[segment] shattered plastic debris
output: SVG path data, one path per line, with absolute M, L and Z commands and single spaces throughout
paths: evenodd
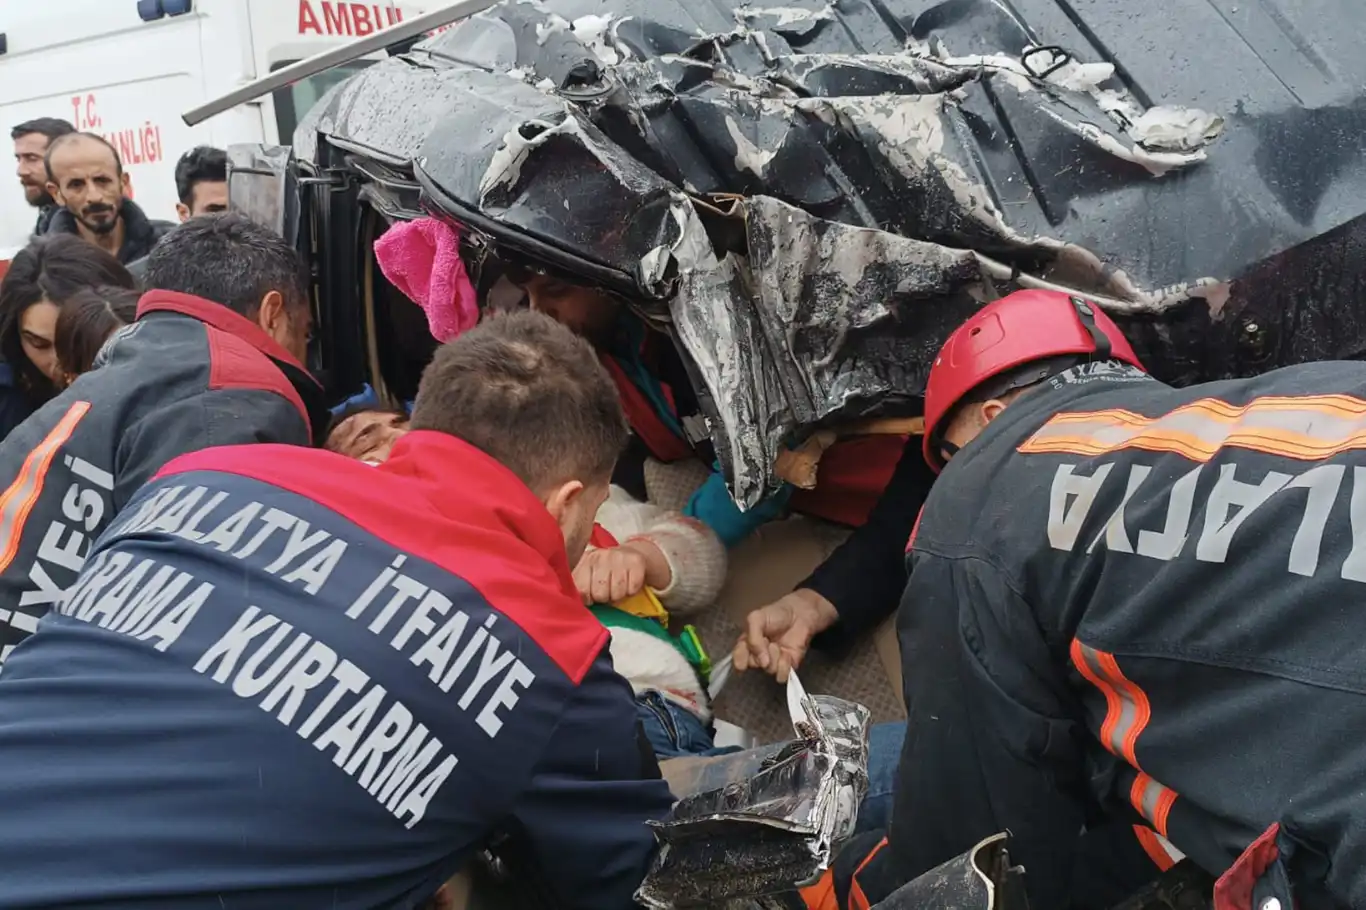
M 1218 137 L 1224 121 L 1215 115 L 1192 108 L 1165 107 L 1146 109 L 1126 91 L 1101 87 L 1116 75 L 1113 63 L 1083 63 L 1057 48 L 1026 46 L 1018 59 L 1004 53 L 946 58 L 941 42 L 934 57 L 954 68 L 988 67 L 1001 75 L 1015 89 L 1022 92 L 1038 91 L 1040 81 L 1094 100 L 1098 109 L 1133 142 L 1123 142 L 1114 131 L 1073 111 L 1063 115 L 1055 107 L 1046 110 L 1058 124 L 1114 156 L 1142 166 L 1156 177 L 1205 160 L 1203 148 Z
M 307 157 L 326 141 L 332 168 L 372 159 L 388 168 L 381 196 L 407 168 L 426 205 L 465 225 L 469 241 L 496 269 L 499 258 L 527 259 L 623 295 L 654 325 L 673 323 L 694 379 L 736 500 L 749 506 L 778 485 L 771 468 L 779 450 L 816 430 L 859 418 L 917 414 L 930 360 L 949 330 L 979 303 L 1024 285 L 1089 294 L 1120 319 L 1144 362 L 1158 377 L 1179 382 L 1246 374 L 1289 362 L 1366 353 L 1366 101 L 1366 56 L 1342 39 L 1366 23 L 1356 0 L 1324 0 L 1310 12 L 1278 7 L 1295 31 L 1257 31 L 1258 46 L 1195 0 L 1175 0 L 1155 17 L 1117 5 L 996 4 L 861 0 L 853 5 L 804 0 L 726 4 L 699 0 L 525 0 L 502 3 L 349 78 L 306 117 L 295 142 Z
M 1224 119 L 1204 111 L 1180 107 L 1163 106 L 1148 109 L 1141 114 L 1128 129 L 1129 134 L 1147 148 L 1185 152 L 1202 148 L 1218 136 L 1223 129 Z
M 834 20 L 833 9 L 828 5 L 823 8 L 814 10 L 796 7 L 752 8 L 748 6 L 741 6 L 734 11 L 737 20 L 744 23 L 771 18 L 773 27 L 780 30 L 798 23 L 808 23 L 819 20 Z
M 574 34 L 593 50 L 598 59 L 605 65 L 612 66 L 620 62 L 621 56 L 610 43 L 610 30 L 613 20 L 609 16 L 589 15 L 573 20 L 572 27 Z
M 792 890 L 813 881 L 828 867 L 837 846 L 852 834 L 859 805 L 868 788 L 867 708 L 837 698 L 807 695 L 794 672 L 787 685 L 788 705 L 797 741 L 710 759 L 686 760 L 685 771 L 668 774 L 671 787 L 681 798 L 668 819 L 653 824 L 660 847 L 635 900 L 653 910 L 755 906 L 744 901 Z

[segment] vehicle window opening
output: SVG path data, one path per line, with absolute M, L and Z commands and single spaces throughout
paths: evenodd
M 374 241 L 389 227 L 385 219 L 368 206 L 365 218 L 364 248 L 367 252 L 364 281 L 366 324 L 372 385 L 381 401 L 390 402 L 395 406 L 415 398 L 423 370 L 434 354 L 439 343 L 431 336 L 425 312 L 391 283 L 377 266 L 373 252 Z
M 274 104 L 279 140 L 281 144 L 290 144 L 301 116 L 309 111 L 331 88 L 350 76 L 371 65 L 375 61 L 363 59 L 335 66 L 323 72 L 302 79 L 273 93 Z M 298 58 L 275 62 L 270 68 L 272 72 L 298 62 Z

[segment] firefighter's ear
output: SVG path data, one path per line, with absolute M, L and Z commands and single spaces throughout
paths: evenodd
M 1007 404 L 1004 400 L 994 398 L 980 404 L 981 421 L 983 426 L 990 423 L 993 420 L 1006 408 Z
M 189 207 L 183 203 L 177 203 L 175 206 L 179 221 L 182 223 L 186 222 L 191 216 Z
M 288 316 L 283 296 L 279 291 L 270 290 L 262 298 L 256 318 L 256 322 L 265 333 L 278 341 L 285 335 L 288 322 Z

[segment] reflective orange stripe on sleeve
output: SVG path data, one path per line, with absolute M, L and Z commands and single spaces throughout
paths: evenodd
M 40 496 L 53 458 L 70 437 L 91 406 L 89 402 L 79 401 L 73 404 L 53 429 L 27 456 L 16 478 L 0 497 L 0 572 L 5 571 L 17 556 L 27 519 Z
M 1145 773 L 1139 771 L 1130 789 L 1130 802 L 1139 813 L 1151 823 L 1159 834 L 1166 838 L 1169 813 L 1177 797 L 1175 792 L 1159 783 Z
M 1165 872 L 1177 863 L 1184 859 L 1185 855 L 1164 838 L 1151 828 L 1145 825 L 1134 825 L 1133 830 L 1143 849 L 1161 872 Z
M 1104 695 L 1107 706 L 1106 717 L 1102 723 L 1099 737 L 1103 746 L 1113 754 L 1125 760 L 1138 774 L 1130 790 L 1130 800 L 1135 809 L 1152 824 L 1158 833 L 1166 838 L 1168 816 L 1178 795 L 1143 772 L 1136 756 L 1137 740 L 1151 719 L 1151 707 L 1145 692 L 1123 674 L 1114 655 L 1089 647 L 1075 638 L 1070 648 L 1072 661 L 1082 675 Z
M 1174 453 L 1195 462 L 1208 462 L 1222 447 L 1237 447 L 1305 461 L 1321 460 L 1349 450 L 1366 448 L 1366 401 L 1348 395 L 1323 395 L 1315 396 L 1267 396 L 1238 407 L 1214 398 L 1199 399 L 1155 418 L 1120 409 L 1056 414 L 1017 449 L 1026 454 L 1056 453 L 1095 456 L 1127 448 Z

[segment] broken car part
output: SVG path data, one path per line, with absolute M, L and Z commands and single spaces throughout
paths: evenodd
M 653 825 L 661 846 L 635 899 L 648 908 L 749 908 L 773 905 L 781 896 L 815 880 L 828 866 L 838 845 L 852 833 L 860 803 L 868 788 L 868 709 L 833 697 L 807 695 L 794 672 L 786 685 L 789 709 L 797 741 L 690 763 L 680 772 L 667 772 L 671 788 L 680 798 L 669 818 Z
M 779 6 L 718 0 L 506 0 L 397 56 L 377 62 L 331 91 L 295 134 L 298 157 L 367 188 L 399 214 L 420 207 L 464 224 L 479 256 L 531 260 L 625 296 L 656 325 L 672 325 L 689 357 L 717 450 L 738 501 L 750 506 L 777 487 L 776 456 L 821 429 L 854 420 L 917 415 L 930 360 L 947 333 L 982 302 L 1021 286 L 1052 287 L 1092 296 L 1117 318 L 1154 375 L 1177 384 L 1244 375 L 1311 359 L 1357 357 L 1366 343 L 1366 60 L 1352 39 L 1366 15 L 1352 0 L 1242 5 L 1216 16 L 1204 0 L 1173 0 L 1158 17 L 1116 4 L 1063 4 L 1058 0 L 787 0 Z

